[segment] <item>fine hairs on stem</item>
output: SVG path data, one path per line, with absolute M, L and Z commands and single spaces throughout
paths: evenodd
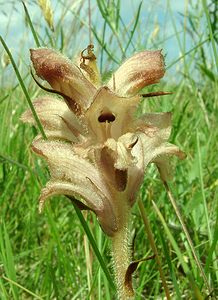
M 119 231 L 111 238 L 112 246 L 112 252 L 113 266 L 116 283 L 117 289 L 118 299 L 121 300 L 129 300 L 134 299 L 134 291 L 127 286 L 125 284 L 125 275 L 131 261 L 131 253 L 129 245 L 129 236 L 130 238 L 129 229 L 129 218 L 130 216 L 129 207 L 124 207 L 125 220 L 120 227 Z
M 131 261 L 130 257 L 129 238 L 129 230 L 128 225 L 126 225 L 118 232 L 112 239 L 112 248 L 113 266 L 116 283 L 117 287 L 118 299 L 121 300 L 127 300 L 134 299 L 134 292 L 126 287 L 124 283 L 125 281 L 125 277 L 127 269 Z

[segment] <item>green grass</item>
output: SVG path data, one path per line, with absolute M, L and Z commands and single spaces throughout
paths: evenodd
M 34 19 L 31 8 L 37 4 L 26 3 L 26 19 L 22 39 L 28 42 L 19 49 L 10 49 L 14 62 L 14 67 L 21 77 L 17 76 L 11 64 L 0 67 L 0 79 L 2 83 L 0 97 L 0 289 L 0 299 L 116 299 L 112 283 L 104 273 L 108 271 L 112 275 L 112 264 L 110 254 L 110 241 L 102 232 L 94 215 L 90 213 L 84 215 L 95 242 L 87 238 L 82 223 L 71 202 L 66 197 L 55 197 L 48 201 L 43 215 L 38 214 L 38 197 L 49 176 L 45 163 L 31 152 L 30 145 L 37 131 L 21 123 L 19 119 L 28 106 L 28 101 L 43 93 L 34 83 L 29 73 L 29 62 L 26 55 L 28 47 L 36 47 L 36 43 L 59 49 L 71 57 L 83 50 L 77 46 L 82 38 L 88 39 L 88 20 L 85 16 L 87 9 L 87 1 L 70 8 L 64 5 L 64 0 L 58 4 L 52 2 L 55 18 L 55 34 L 49 29 L 39 10 L 38 13 L 42 21 L 40 26 Z M 217 121 L 218 110 L 217 59 L 217 33 L 207 1 L 201 0 L 194 9 L 187 0 L 182 18 L 182 33 L 175 21 L 176 16 L 172 11 L 172 2 L 168 1 L 167 10 L 164 12 L 169 18 L 180 48 L 178 59 L 167 57 L 167 73 L 159 85 L 147 88 L 146 92 L 156 90 L 173 91 L 172 95 L 144 100 L 138 113 L 149 111 L 173 111 L 173 128 L 171 140 L 187 153 L 186 161 L 174 161 L 175 171 L 170 186 L 183 217 L 212 292 L 211 299 L 218 297 L 217 283 L 218 279 L 218 178 L 217 145 L 218 136 Z M 145 180 L 140 192 L 153 234 L 172 299 L 206 299 L 208 292 L 196 263 L 184 232 L 154 167 L 150 166 L 145 175 Z M 102 29 L 92 18 L 92 33 L 99 64 L 105 78 L 124 57 L 142 49 L 162 48 L 170 37 L 163 27 L 160 32 L 154 39 L 148 38 L 155 26 L 155 14 L 158 7 L 154 5 L 144 25 L 145 8 L 140 2 L 136 5 L 129 23 L 125 23 L 122 17 L 123 3 L 118 1 L 92 1 L 93 15 L 97 12 L 102 21 Z M 157 266 L 154 259 L 140 264 L 134 276 L 134 285 L 136 289 L 136 299 L 164 299 L 164 294 Z M 132 209 L 131 231 L 132 241 L 136 235 L 134 246 L 134 260 L 153 255 L 137 204 Z M 13 31 L 10 13 L 3 37 L 4 43 L 8 44 L 7 28 Z M 24 14 L 22 4 L 15 2 L 15 7 Z M 67 27 L 63 20 L 68 14 L 71 19 Z M 187 37 L 194 41 L 190 49 L 187 43 Z M 5 51 L 1 43 L 0 52 L 3 58 Z M 97 250 L 93 249 L 93 245 L 97 245 L 100 254 L 96 257 Z

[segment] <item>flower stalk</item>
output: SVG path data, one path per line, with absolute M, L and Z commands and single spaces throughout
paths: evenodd
M 114 273 L 117 289 L 118 299 L 121 300 L 133 299 L 134 295 L 134 291 L 127 286 L 129 285 L 125 285 L 125 278 L 126 272 L 131 261 L 130 251 L 129 246 L 129 229 L 128 224 L 125 224 L 122 229 L 111 238 L 112 246 L 112 251 L 113 267 Z
M 130 264 L 131 260 L 131 253 L 129 245 L 130 245 L 129 240 L 130 236 L 129 231 L 129 227 L 130 209 L 129 205 L 126 205 L 127 201 L 119 202 L 124 204 L 119 207 L 122 209 L 122 217 L 119 221 L 119 228 L 117 232 L 111 237 L 112 249 L 112 255 L 114 275 L 116 283 L 117 289 L 118 299 L 121 300 L 133 299 L 134 293 L 133 289 L 128 286 L 125 281 L 126 272 Z

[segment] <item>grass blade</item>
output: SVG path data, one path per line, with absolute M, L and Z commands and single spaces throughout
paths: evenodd
M 97 245 L 91 232 L 84 218 L 82 213 L 78 207 L 72 202 L 78 217 L 88 238 L 90 243 L 97 258 L 103 270 L 108 281 L 113 289 L 115 290 L 115 286 L 109 272 L 103 259 L 100 252 L 99 251 Z
M 153 206 L 160 220 L 171 243 L 174 249 L 183 268 L 183 269 L 187 276 L 188 277 L 190 286 L 194 296 L 194 299 L 198 300 L 202 300 L 204 299 L 196 283 L 193 278 L 192 274 L 191 274 L 188 266 L 184 259 L 182 254 L 178 246 L 163 217 L 163 216 L 154 201 L 152 201 Z
M 40 43 L 38 39 L 38 37 L 35 30 L 30 17 L 28 10 L 23 0 L 22 2 L 26 16 L 28 22 L 35 41 L 37 47 L 40 47 Z
M 20 74 L 16 64 L 10 51 L 2 36 L 0 36 L 0 40 L 11 61 L 13 67 L 23 92 L 30 108 L 37 125 L 39 130 L 42 135 L 43 138 L 46 139 L 46 136 L 43 128 L 36 112 L 32 103 L 29 95 L 25 85 Z
M 5 226 L 2 226 L 2 228 L 0 228 L 0 258 L 3 264 L 5 272 L 10 279 L 14 281 L 16 281 L 16 273 L 14 261 L 14 258 L 10 241 L 7 230 Z M 12 284 L 10 284 L 11 288 L 11 291 L 15 300 L 18 299 L 18 292 L 17 287 Z
M 28 294 L 34 297 L 34 299 L 43 300 L 43 298 L 42 297 L 37 295 L 31 291 L 22 286 L 16 282 L 7 277 L 3 275 L 2 278 L 10 283 L 26 292 Z
M 181 214 L 177 204 L 170 189 L 168 184 L 165 182 L 163 182 L 164 185 L 168 196 L 173 207 L 178 218 L 183 229 L 183 231 L 186 237 L 188 242 L 194 258 L 197 265 L 204 281 L 205 285 L 207 288 L 210 293 L 211 291 L 210 286 L 208 282 L 207 278 L 200 261 L 195 250 L 194 246 L 188 231 L 186 226 L 184 222 Z
M 137 13 L 135 18 L 135 22 L 132 30 L 128 41 L 124 51 L 126 53 L 127 50 L 131 42 L 135 32 L 139 19 L 142 5 L 143 2 L 141 1 L 139 5 Z
M 162 234 L 158 231 L 158 234 L 161 240 L 163 247 L 164 252 L 169 269 L 170 274 L 173 282 L 174 288 L 176 292 L 177 300 L 181 300 L 182 298 L 179 290 L 179 286 L 177 282 L 176 273 L 175 275 L 174 267 L 171 261 L 170 254 L 169 256 L 170 250 Z
M 197 45 L 186 52 L 177 59 L 175 60 L 166 67 L 166 70 L 170 69 L 172 66 L 176 64 L 187 55 L 194 51 L 207 42 L 208 42 L 209 38 L 206 39 L 198 44 Z
M 150 225 L 150 224 L 147 217 L 143 203 L 141 198 L 139 198 L 138 201 L 139 209 L 145 226 L 144 226 L 152 249 L 155 255 L 155 259 L 157 263 L 158 268 L 162 282 L 166 297 L 169 300 L 171 299 L 170 294 L 166 281 L 165 277 L 161 264 L 161 262 L 154 239 Z
M 206 0 L 202 0 L 203 8 L 204 8 L 203 10 L 206 16 L 207 22 L 208 25 L 210 38 L 212 45 L 215 61 L 217 70 L 218 72 L 218 55 L 216 43 L 214 38 L 212 29 L 211 22 L 208 9 L 207 5 Z

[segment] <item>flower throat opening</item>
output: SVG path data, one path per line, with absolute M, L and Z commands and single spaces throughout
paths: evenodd
M 102 113 L 98 118 L 98 120 L 100 123 L 104 123 L 108 122 L 109 123 L 115 121 L 115 116 L 110 112 L 106 112 Z

